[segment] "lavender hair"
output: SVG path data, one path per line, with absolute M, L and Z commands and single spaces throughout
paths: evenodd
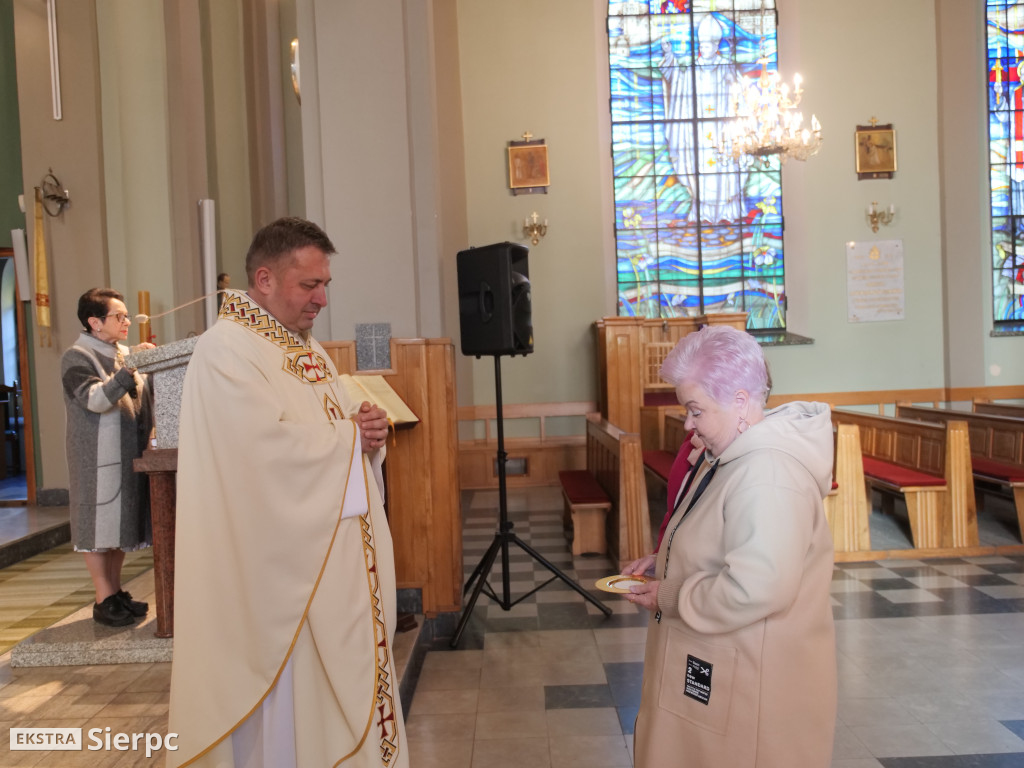
M 748 392 L 753 400 L 764 407 L 770 388 L 770 378 L 761 348 L 751 335 L 729 326 L 707 326 L 682 338 L 665 359 L 660 370 L 661 377 L 676 387 L 685 380 L 700 384 L 717 403 L 724 404 L 730 402 L 737 391 L 742 389 Z

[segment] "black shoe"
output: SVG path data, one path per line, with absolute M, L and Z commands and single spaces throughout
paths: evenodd
M 115 627 L 131 625 L 134 621 L 134 617 L 124 605 L 117 593 L 109 596 L 99 603 L 94 603 L 93 610 L 93 619 L 98 623 Z
M 133 600 L 132 595 L 125 590 L 121 590 L 115 595 L 120 599 L 121 603 L 130 614 L 134 617 L 140 617 L 145 616 L 148 612 L 148 603 Z

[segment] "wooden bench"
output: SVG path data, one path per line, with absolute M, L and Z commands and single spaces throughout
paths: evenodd
M 559 481 L 563 492 L 564 512 L 563 523 L 571 538 L 573 555 L 603 553 L 607 551 L 606 527 L 608 514 L 612 508 L 612 501 L 592 473 L 585 470 L 565 470 L 558 473 Z
M 1024 541 L 1024 419 L 999 416 L 988 413 L 971 413 L 898 404 L 895 413 L 900 417 L 942 424 L 958 421 L 966 423 L 968 429 L 972 471 L 976 481 L 1010 492 L 1014 499 L 1018 520 L 1019 531 Z
M 671 412 L 664 415 L 663 434 L 662 441 L 659 448 L 643 450 L 643 460 L 644 468 L 648 478 L 654 483 L 667 487 L 669 474 L 679 450 L 686 438 L 688 431 L 685 426 L 686 413 L 682 412 Z
M 587 474 L 596 482 L 596 487 L 581 475 L 565 472 L 560 473 L 568 521 L 573 527 L 573 554 L 581 554 L 585 551 L 605 551 L 618 567 L 649 553 L 653 549 L 639 433 L 626 433 L 597 414 L 587 415 Z M 599 487 L 607 501 L 595 495 Z M 603 516 L 603 528 L 598 527 L 598 520 Z
M 869 522 L 870 507 L 867 499 L 859 429 L 856 425 L 840 423 L 834 426 L 834 451 L 833 488 L 824 501 L 825 514 L 832 534 L 835 552 L 867 551 L 871 549 Z
M 859 428 L 864 476 L 868 485 L 882 492 L 883 512 L 892 513 L 894 493 L 905 497 L 914 547 L 921 549 L 978 546 L 977 524 L 967 425 L 962 421 L 951 421 L 946 426 L 907 419 L 871 415 L 833 409 L 832 416 L 833 424 L 853 424 Z
M 976 399 L 973 403 L 973 410 L 975 413 L 992 415 L 1013 418 L 1024 418 L 1024 405 L 1019 405 L 1004 403 L 998 403 Z

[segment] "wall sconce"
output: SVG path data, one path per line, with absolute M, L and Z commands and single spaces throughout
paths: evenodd
M 524 219 L 523 229 L 523 233 L 530 238 L 533 245 L 537 245 L 542 237 L 546 235 L 548 223 L 546 219 L 540 224 L 538 214 L 535 210 L 529 218 Z
M 894 215 L 894 206 L 890 204 L 888 210 L 884 210 L 879 211 L 877 208 L 877 202 L 873 201 L 866 209 L 866 216 L 867 220 L 871 226 L 873 232 L 878 232 L 880 225 L 888 225 L 892 222 Z

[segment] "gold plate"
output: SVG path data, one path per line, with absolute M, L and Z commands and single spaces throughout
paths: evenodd
M 601 578 L 595 582 L 595 586 L 602 591 L 623 594 L 627 594 L 631 592 L 631 587 L 648 582 L 651 578 L 641 575 L 630 575 L 616 574 L 611 576 Z

